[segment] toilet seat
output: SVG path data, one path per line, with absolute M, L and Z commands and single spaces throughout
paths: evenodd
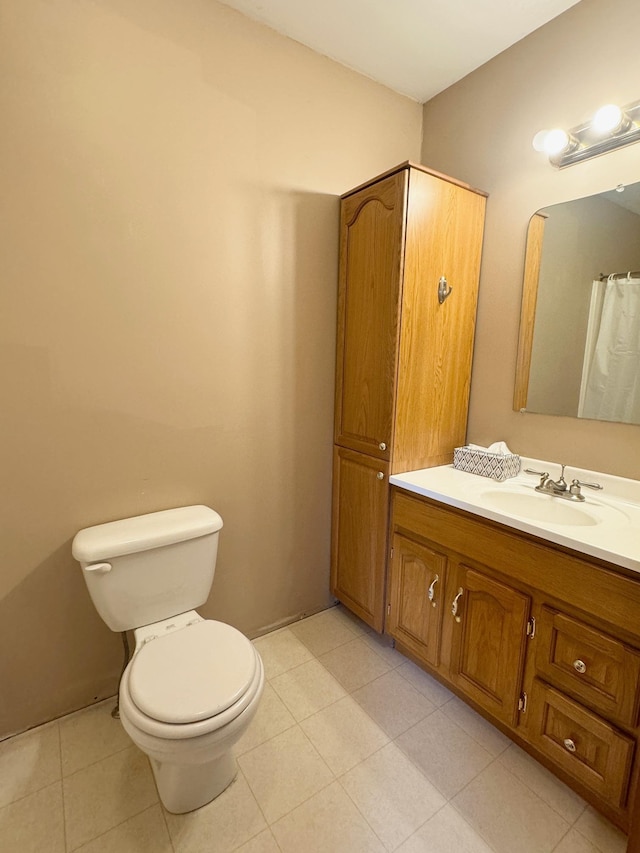
M 254 678 L 257 664 L 254 650 L 249 640 L 232 626 L 212 620 L 204 620 L 146 642 L 133 659 L 128 682 L 130 698 L 143 714 L 161 722 L 175 724 L 187 724 L 211 718 L 228 709 L 242 698 Z
M 143 732 L 154 737 L 178 740 L 193 738 L 216 731 L 234 720 L 250 705 L 261 689 L 263 681 L 263 667 L 259 656 L 249 639 L 228 625 L 210 620 L 202 620 L 177 631 L 148 641 L 138 650 L 124 672 L 120 687 L 120 699 L 121 713 Z M 192 647 L 197 641 L 203 650 L 195 652 L 187 671 L 197 680 L 212 682 L 211 675 L 199 667 L 204 661 L 220 661 L 220 671 L 224 673 L 231 660 L 240 659 L 241 673 L 236 680 L 228 676 L 227 683 L 233 688 L 226 698 L 214 686 L 210 691 L 206 685 L 201 694 L 196 687 L 190 696 L 197 704 L 190 705 L 181 697 L 175 698 L 176 684 L 172 678 L 181 676 L 174 655 L 176 649 Z M 212 649 L 212 639 L 226 637 L 224 644 L 215 643 L 215 655 Z M 206 717 L 201 716 L 207 707 L 220 710 Z M 181 717 L 183 722 L 167 721 L 161 717 Z M 164 651 L 168 651 L 167 666 L 163 665 Z M 195 631 L 198 627 L 204 625 L 215 626 Z M 173 645 L 178 634 L 182 634 L 177 645 Z M 148 713 L 144 708 L 150 708 L 155 716 Z M 251 674 L 246 681 L 249 670 Z

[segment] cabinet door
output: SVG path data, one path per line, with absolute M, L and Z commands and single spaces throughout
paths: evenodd
M 454 447 L 464 444 L 465 439 L 486 197 L 445 180 L 412 168 L 409 181 L 402 302 L 402 330 L 399 351 L 398 383 L 392 473 L 443 464 L 451 461 Z M 451 290 L 442 304 L 438 298 L 439 282 L 446 278 L 445 293 Z
M 384 597 L 388 512 L 388 464 L 377 459 L 337 447 L 334 453 L 332 556 L 331 590 L 334 595 L 375 630 L 382 631 L 384 618 Z
M 530 606 L 529 597 L 462 564 L 458 571 L 450 615 L 454 620 L 451 661 L 451 680 L 472 699 L 509 725 L 515 725 L 522 680 L 527 623 Z
M 398 341 L 400 288 L 403 248 L 407 171 L 395 174 L 343 199 L 341 217 L 335 424 L 335 440 L 337 444 L 384 459 L 389 459 L 391 445 Z
M 389 586 L 390 596 L 390 609 L 385 630 L 427 663 L 437 668 L 440 661 L 440 643 L 446 575 L 447 557 L 397 534 L 393 537 L 393 553 Z

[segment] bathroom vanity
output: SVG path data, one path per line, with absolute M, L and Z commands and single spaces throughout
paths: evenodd
M 606 492 L 618 485 L 618 494 L 577 503 L 534 493 L 537 478 L 523 474 L 499 484 L 446 466 L 392 477 L 390 548 L 385 631 L 395 638 L 397 647 L 453 690 L 627 832 L 640 769 L 638 754 L 640 695 L 640 503 L 633 500 L 631 482 L 609 477 Z

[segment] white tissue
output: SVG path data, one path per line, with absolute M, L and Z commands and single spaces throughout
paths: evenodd
M 504 441 L 493 442 L 489 447 L 485 447 L 474 444 L 469 444 L 465 447 L 483 452 L 488 452 L 503 455 L 512 455 L 510 450 Z
M 503 455 L 512 455 L 510 450 L 504 441 L 495 442 L 488 447 L 489 452 L 498 454 Z

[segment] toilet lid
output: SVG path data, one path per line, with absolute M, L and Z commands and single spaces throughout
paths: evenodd
M 212 717 L 224 711 L 240 699 L 249 687 L 256 672 L 256 654 L 250 641 L 232 626 L 211 620 L 205 620 L 147 642 L 134 657 L 129 674 L 129 693 L 136 706 L 146 715 L 162 722 L 175 723 L 189 723 Z

